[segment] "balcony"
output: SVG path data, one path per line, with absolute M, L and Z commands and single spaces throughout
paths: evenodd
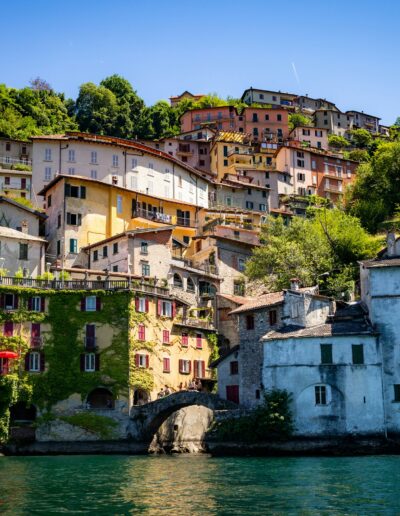
M 192 149 L 191 151 L 190 145 L 183 145 L 179 144 L 177 151 L 176 149 L 176 154 L 182 156 L 189 156 L 187 157 L 193 156 L 194 153 Z
M 194 318 L 188 317 L 184 317 L 180 320 L 178 319 L 173 322 L 175 323 L 173 324 L 187 327 L 198 328 L 202 329 L 215 330 L 215 329 L 214 325 L 212 321 L 208 319 Z
M 22 159 L 11 158 L 10 156 L 0 156 L 0 165 L 2 165 L 2 168 L 11 168 L 11 169 L 16 165 L 26 165 L 30 167 L 32 166 L 32 160 L 21 156 Z M 3 166 L 6 165 L 6 167 Z
M 206 262 L 201 263 L 186 259 L 176 255 L 174 255 L 172 259 L 180 263 L 174 264 L 176 265 L 186 267 L 208 274 L 214 275 L 218 275 L 218 269 L 216 265 L 212 265 Z
M 154 211 L 146 210 L 140 208 L 133 211 L 132 212 L 132 218 L 140 217 L 143 218 L 154 221 L 159 222 L 170 224 L 171 224 L 172 220 L 172 219 L 171 215 L 169 215 L 162 213 L 158 211 Z
M 42 337 L 40 336 L 32 336 L 30 340 L 31 346 L 31 348 L 39 348 L 42 346 L 43 342 Z

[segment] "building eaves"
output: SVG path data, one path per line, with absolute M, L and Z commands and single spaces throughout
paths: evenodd
M 25 211 L 26 211 L 38 217 L 43 219 L 43 220 L 47 218 L 46 214 L 42 212 L 29 207 L 19 203 L 8 197 L 0 195 L 0 204 L 3 202 L 7 203 Z

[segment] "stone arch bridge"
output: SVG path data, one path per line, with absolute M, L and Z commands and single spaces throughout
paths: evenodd
M 133 439 L 147 443 L 150 443 L 154 435 L 165 420 L 173 413 L 184 407 L 193 406 L 204 406 L 214 411 L 219 410 L 230 410 L 239 408 L 235 403 L 222 399 L 214 394 L 204 392 L 190 391 L 180 391 L 141 406 L 133 406 L 130 412 L 130 418 L 131 420 L 129 432 Z

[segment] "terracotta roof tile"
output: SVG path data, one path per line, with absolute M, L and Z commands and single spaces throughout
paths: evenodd
M 237 308 L 230 312 L 230 314 L 237 314 L 248 311 L 260 309 L 265 307 L 283 303 L 284 295 L 283 291 L 272 293 L 262 295 L 257 298 L 250 301 Z
M 268 333 L 261 339 L 265 341 L 279 339 L 300 338 L 325 337 L 330 337 L 346 335 L 357 335 L 361 334 L 374 335 L 375 333 L 369 324 L 365 320 L 361 319 L 360 320 L 336 321 L 306 328 L 293 325 L 289 325 Z

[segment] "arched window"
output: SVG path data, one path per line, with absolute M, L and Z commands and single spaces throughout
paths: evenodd
M 183 282 L 181 277 L 179 274 L 175 273 L 173 277 L 173 285 L 174 287 L 182 289 L 183 287 Z
M 187 291 L 190 292 L 195 292 L 195 284 L 191 277 L 190 276 L 187 280 Z

